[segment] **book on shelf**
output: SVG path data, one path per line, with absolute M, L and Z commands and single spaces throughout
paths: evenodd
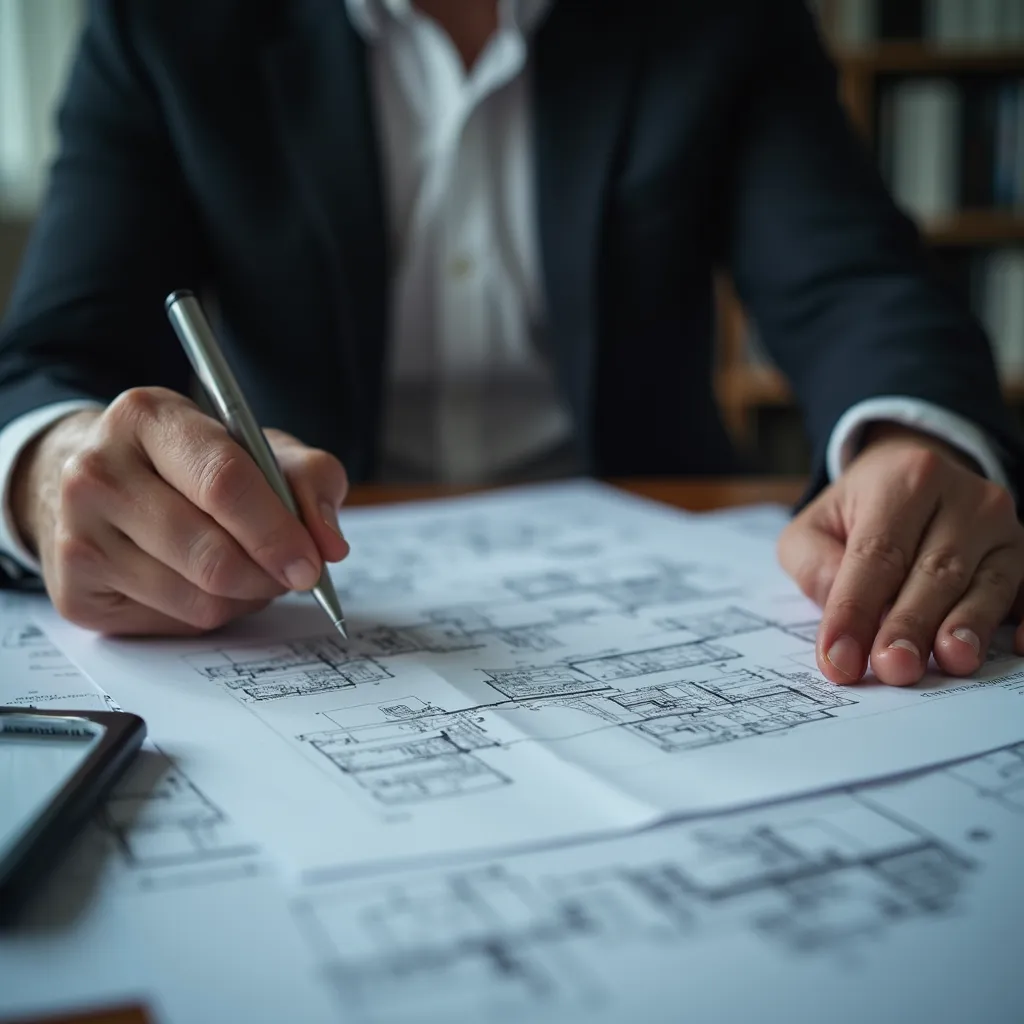
M 878 155 L 882 171 L 900 207 L 921 220 L 939 220 L 953 216 L 959 210 L 990 210 L 1024 214 L 1024 79 L 982 76 L 962 80 L 912 77 L 887 84 L 881 92 L 878 130 Z
M 847 48 L 860 48 L 881 41 L 919 41 L 930 46 L 961 50 L 981 47 L 1006 48 L 1024 44 L 1024 0 L 819 0 L 815 5 L 823 13 L 831 13 L 829 28 L 836 43 Z
M 883 148 L 880 154 L 895 198 L 902 207 L 920 218 L 933 220 L 951 215 L 958 208 L 961 189 L 961 163 L 958 152 L 960 140 L 963 134 L 963 98 L 959 89 L 949 80 L 915 79 L 899 84 L 883 99 L 883 105 L 891 102 L 891 112 L 883 113 L 884 130 L 879 142 Z
M 1003 380 L 1019 381 L 1024 379 L 1024 249 L 1002 249 L 980 255 L 974 262 L 972 282 L 976 309 L 989 337 L 996 363 Z

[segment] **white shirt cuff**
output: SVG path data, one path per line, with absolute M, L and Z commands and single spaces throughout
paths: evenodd
M 100 403 L 84 400 L 73 400 L 48 405 L 25 414 L 8 424 L 0 433 L 0 559 L 8 570 L 19 569 L 38 574 L 40 570 L 39 564 L 24 545 L 15 527 L 11 499 L 11 480 L 15 464 L 25 447 L 42 432 L 58 420 L 74 412 L 91 408 L 104 408 Z
M 976 462 L 988 478 L 1012 492 L 997 446 L 982 429 L 967 419 L 926 401 L 907 397 L 887 396 L 870 399 L 854 405 L 840 418 L 831 435 L 826 452 L 826 467 L 830 480 L 835 481 L 859 452 L 865 427 L 871 423 L 882 421 L 894 422 L 929 434 L 957 448 Z

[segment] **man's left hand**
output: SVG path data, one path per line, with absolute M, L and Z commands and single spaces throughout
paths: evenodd
M 944 443 L 906 428 L 885 424 L 871 429 L 865 446 L 841 476 L 791 522 L 778 542 L 781 565 L 824 611 L 817 639 L 817 662 L 824 675 L 835 683 L 859 682 L 869 667 L 880 682 L 898 686 L 916 683 L 924 676 L 931 653 L 942 670 L 953 675 L 969 675 L 982 664 L 993 632 L 1016 606 L 1024 575 L 1024 529 L 1018 520 L 1013 499 L 1004 488 L 981 477 L 964 456 Z M 1016 632 L 1016 649 L 1024 651 L 1024 626 Z

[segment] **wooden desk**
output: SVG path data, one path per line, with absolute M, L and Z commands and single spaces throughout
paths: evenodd
M 794 503 L 803 491 L 804 481 L 798 478 L 746 478 L 703 480 L 639 479 L 616 479 L 609 482 L 635 494 L 690 511 L 701 511 L 763 502 Z M 451 487 L 439 485 L 401 486 L 369 484 L 353 486 L 346 503 L 351 506 L 387 505 L 406 501 L 445 497 L 470 493 L 477 489 Z

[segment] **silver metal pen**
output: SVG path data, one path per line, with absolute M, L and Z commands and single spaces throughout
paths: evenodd
M 212 329 L 195 295 L 189 290 L 178 290 L 169 295 L 165 302 L 166 312 L 194 370 L 216 410 L 218 416 L 233 439 L 249 453 L 277 495 L 292 514 L 301 519 L 295 499 L 264 434 L 259 426 L 239 385 L 217 342 Z M 342 637 L 347 639 L 343 611 L 325 564 L 312 593 Z

